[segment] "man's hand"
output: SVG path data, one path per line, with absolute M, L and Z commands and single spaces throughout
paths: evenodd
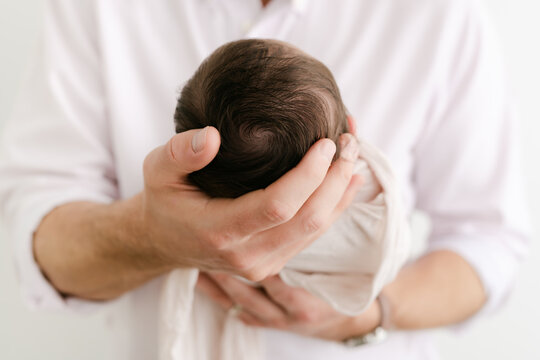
M 288 286 L 277 276 L 271 276 L 261 282 L 262 290 L 252 287 L 239 280 L 225 274 L 209 274 L 201 273 L 198 280 L 197 289 L 211 298 L 225 310 L 231 309 L 233 305 L 240 305 L 241 310 L 236 316 L 246 324 L 252 326 L 273 328 L 328 340 L 340 341 L 351 337 L 365 334 L 373 330 L 380 322 L 380 309 L 375 301 L 366 311 L 355 317 L 350 317 L 337 312 L 326 303 L 303 289 Z
M 265 189 L 252 192 L 236 199 L 210 199 L 187 182 L 187 175 L 206 166 L 216 155 L 220 142 L 219 134 L 215 128 L 208 127 L 201 130 L 192 130 L 174 136 L 165 146 L 156 149 L 146 157 L 144 165 L 145 187 L 142 198 L 142 220 L 145 248 L 151 246 L 155 255 L 176 267 L 194 267 L 208 271 L 222 271 L 241 275 L 251 280 L 257 281 L 278 272 L 285 263 L 324 232 L 354 197 L 360 183 L 359 179 L 352 176 L 353 162 L 357 155 L 356 141 L 350 133 L 343 136 L 342 157 L 330 166 L 336 149 L 334 143 L 327 139 L 319 140 L 296 167 Z
M 252 287 L 233 277 L 223 274 L 200 273 L 196 289 L 212 299 L 225 310 L 231 309 L 234 305 L 240 305 L 242 310 L 237 315 L 244 323 L 254 326 L 275 328 L 330 340 L 343 340 L 349 337 L 363 335 L 373 330 L 381 321 L 381 309 L 376 301 L 364 312 L 357 317 L 348 317 L 336 312 L 325 303 L 302 289 L 289 287 L 276 276 L 269 277 L 261 282 L 263 291 Z M 394 281 L 386 286 L 382 291 L 390 309 L 385 315 L 385 322 L 394 329 L 403 330 L 417 330 L 444 326 L 464 321 L 481 309 L 487 298 L 479 277 L 471 266 L 458 254 L 444 249 L 428 253 L 403 268 Z
M 144 163 L 144 190 L 134 197 L 109 204 L 74 202 L 60 206 L 49 213 L 38 227 L 34 237 L 34 255 L 43 272 L 57 289 L 65 294 L 91 299 L 111 299 L 159 275 L 178 267 L 196 267 L 203 270 L 238 274 L 252 280 L 260 280 L 279 271 L 287 261 L 318 237 L 350 203 L 360 185 L 360 178 L 352 174 L 357 152 L 356 140 L 349 134 L 341 135 L 341 157 L 332 163 L 336 145 L 328 139 L 318 140 L 296 167 L 265 189 L 252 192 L 236 199 L 211 199 L 186 182 L 188 174 L 204 167 L 215 157 L 220 145 L 219 134 L 215 128 L 209 127 L 201 130 L 192 130 L 176 135 L 165 145 L 157 148 L 148 155 Z

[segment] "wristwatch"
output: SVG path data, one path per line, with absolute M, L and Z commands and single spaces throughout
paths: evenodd
M 369 344 L 377 344 L 382 342 L 388 337 L 387 329 L 389 330 L 393 328 L 390 319 L 390 309 L 388 301 L 384 295 L 380 294 L 376 299 L 380 309 L 381 315 L 381 319 L 379 323 L 376 328 L 372 331 L 366 334 L 359 336 L 352 337 L 344 340 L 343 344 L 348 347 L 356 347 Z
M 380 326 L 377 326 L 372 332 L 365 334 L 361 336 L 353 337 L 347 339 L 343 341 L 343 344 L 348 347 L 356 347 L 369 344 L 377 344 L 383 342 L 387 337 L 387 331 Z

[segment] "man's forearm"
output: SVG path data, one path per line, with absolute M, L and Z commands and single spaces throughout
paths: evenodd
M 391 321 L 397 329 L 422 329 L 443 326 L 458 323 L 468 318 L 478 311 L 485 302 L 486 298 L 481 281 L 472 267 L 460 256 L 450 251 L 436 251 L 422 257 L 412 264 L 402 270 L 394 282 L 388 285 L 383 291 L 390 304 L 391 312 Z
M 143 163 L 144 190 L 132 198 L 107 205 L 84 202 L 66 204 L 51 211 L 43 220 L 34 234 L 34 253 L 38 264 L 53 285 L 64 294 L 90 299 L 110 299 L 130 290 L 154 277 L 179 267 L 197 268 L 203 271 L 225 272 L 258 281 L 270 275 L 283 266 L 283 259 L 291 258 L 317 238 L 352 201 L 361 184 L 358 177 L 353 175 L 353 160 L 358 155 L 357 143 L 351 134 L 341 134 L 342 150 L 338 159 L 333 160 L 337 146 L 329 139 L 321 139 L 310 148 L 298 165 L 268 187 L 234 199 L 209 198 L 195 188 L 187 179 L 189 174 L 205 167 L 215 158 L 220 146 L 220 134 L 212 126 L 180 133 L 172 137 L 165 145 L 157 147 L 148 154 Z M 305 225 L 313 223 L 314 219 L 326 219 L 318 228 Z
M 156 257 L 152 257 L 151 245 L 142 232 L 141 219 L 138 203 L 141 199 L 137 196 L 130 199 L 109 204 L 99 204 L 87 202 L 79 202 L 66 204 L 55 209 L 45 217 L 34 235 L 34 255 L 45 276 L 62 294 L 97 300 L 104 300 L 114 298 L 171 269 Z

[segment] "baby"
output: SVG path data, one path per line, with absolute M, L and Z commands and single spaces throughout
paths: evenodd
M 236 197 L 253 190 L 265 188 L 297 164 L 313 143 L 322 138 L 329 138 L 337 142 L 340 135 L 349 131 L 348 117 L 335 81 L 330 71 L 320 62 L 290 45 L 279 41 L 254 39 L 231 42 L 219 48 L 204 61 L 183 89 L 175 113 L 176 132 L 213 126 L 221 133 L 221 146 L 215 159 L 206 167 L 189 175 L 189 180 L 211 197 Z M 378 150 L 364 141 L 359 140 L 359 155 L 354 170 L 364 178 L 364 184 L 352 203 L 323 235 L 289 261 L 278 275 L 290 286 L 302 287 L 344 314 L 353 315 L 361 313 L 375 298 L 385 284 L 392 280 L 407 256 L 408 234 L 406 219 L 400 205 L 401 200 L 388 162 Z M 185 359 L 260 360 L 259 331 L 243 324 L 231 313 L 226 313 L 208 298 L 194 291 L 198 271 L 194 269 L 177 269 L 166 278 L 162 298 L 162 359 Z
M 274 40 L 251 39 L 232 42 L 220 47 L 205 60 L 183 89 L 175 111 L 176 133 L 213 125 L 221 134 L 221 147 L 215 159 L 206 167 L 190 175 L 188 179 L 211 197 L 236 197 L 253 190 L 265 188 L 297 164 L 313 143 L 322 138 L 329 138 L 336 142 L 342 133 L 348 132 L 347 115 L 339 90 L 331 73 L 325 65 L 290 45 Z

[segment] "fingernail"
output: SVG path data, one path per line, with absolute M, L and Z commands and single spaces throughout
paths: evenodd
M 193 153 L 197 153 L 203 150 L 206 144 L 206 139 L 208 127 L 205 127 L 197 132 L 193 137 L 191 142 Z
M 358 147 L 358 143 L 356 139 L 353 135 L 347 133 L 343 135 L 339 138 L 340 145 L 340 158 L 350 161 L 356 161 L 359 151 Z
M 324 156 L 328 158 L 329 161 L 332 161 L 336 150 L 336 147 L 334 142 L 330 140 L 326 140 L 321 146 L 321 150 Z

